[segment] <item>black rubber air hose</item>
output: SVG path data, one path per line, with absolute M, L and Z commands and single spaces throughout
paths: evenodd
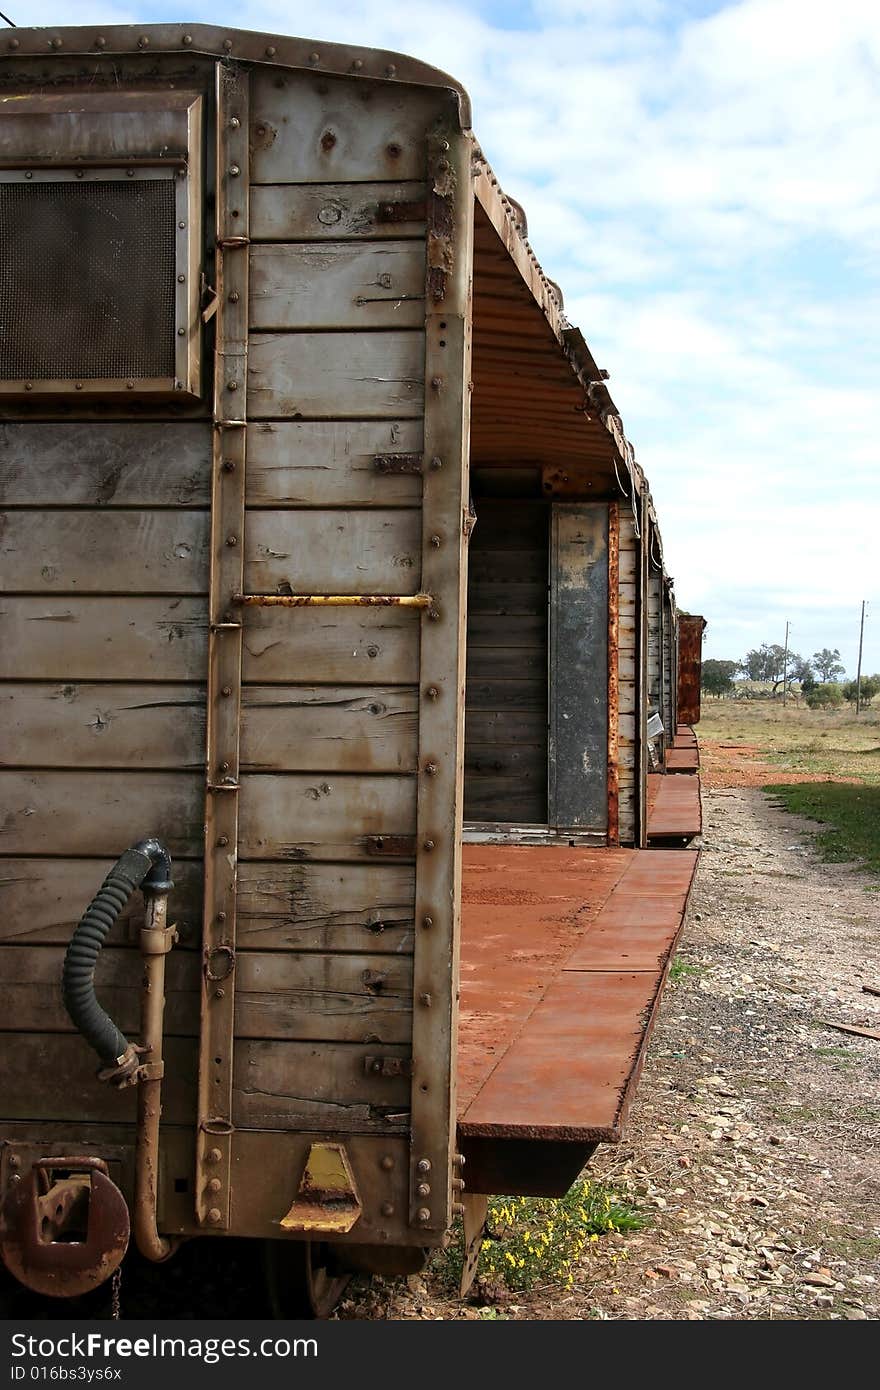
M 125 852 L 113 867 L 76 928 L 66 951 L 62 976 L 62 995 L 66 1010 L 74 1025 L 98 1055 L 104 1066 L 111 1066 L 129 1052 L 129 1042 L 97 1001 L 94 984 L 95 969 L 102 946 L 128 900 L 139 887 L 146 894 L 167 894 L 172 888 L 170 854 L 156 838 L 140 842 Z

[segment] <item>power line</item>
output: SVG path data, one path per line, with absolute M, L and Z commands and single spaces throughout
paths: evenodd
M 0 10 L 0 17 L 11 27 L 17 27 L 14 21 L 13 21 L 4 13 Z

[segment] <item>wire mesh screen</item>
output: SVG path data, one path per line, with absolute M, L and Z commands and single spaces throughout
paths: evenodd
M 157 378 L 174 376 L 175 304 L 175 188 L 173 179 L 0 183 L 0 378 L 8 380 Z

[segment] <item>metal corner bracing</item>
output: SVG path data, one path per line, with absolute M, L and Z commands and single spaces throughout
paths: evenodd
M 239 747 L 242 693 L 242 629 L 232 598 L 243 590 L 248 320 L 248 131 L 249 75 L 247 69 L 231 63 L 216 64 L 216 191 L 217 295 L 214 390 L 205 807 L 205 874 L 196 1189 L 196 1219 L 213 1230 L 229 1226 L 233 1131 L 232 1110 L 237 872 L 239 801 Z
M 469 141 L 446 119 L 431 132 L 428 143 L 428 253 L 425 325 L 425 455 L 432 463 L 425 476 L 422 518 L 423 588 L 434 596 L 434 617 L 423 616 L 421 634 L 415 931 L 410 1218 L 416 1229 L 441 1233 L 451 1222 L 455 1115 L 455 1074 L 459 957 L 467 545 L 469 392 L 470 379 L 473 205 Z

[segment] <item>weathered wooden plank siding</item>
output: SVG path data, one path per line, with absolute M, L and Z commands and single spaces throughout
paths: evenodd
M 366 422 L 256 422 L 248 432 L 247 495 L 248 507 L 417 507 L 421 504 L 422 478 L 418 473 L 381 472 L 374 463 L 377 456 L 423 454 L 423 429 L 421 420 L 405 420 Z
M 407 772 L 416 771 L 419 695 L 417 687 L 307 687 L 288 685 L 281 687 L 244 687 L 241 735 L 241 766 L 248 771 Z
M 356 84 L 345 79 L 321 75 L 320 83 L 306 81 L 299 76 L 256 71 L 252 89 L 252 122 L 251 181 L 255 184 L 304 184 L 369 183 L 424 179 L 428 128 L 437 115 L 438 94 L 410 89 Z
M 632 844 L 635 833 L 636 805 L 634 721 L 636 707 L 637 637 L 636 593 L 637 571 L 637 543 L 632 516 L 625 507 L 620 509 L 619 579 L 619 658 L 619 734 L 618 738 L 619 760 L 619 817 L 621 843 Z
M 196 769 L 204 765 L 205 687 L 169 684 L 132 686 L 113 683 L 54 684 L 5 682 L 0 685 L 0 766 L 21 768 Z M 248 686 L 243 693 L 241 763 L 247 770 L 384 772 L 415 771 L 419 696 L 416 687 L 296 687 Z
M 236 1034 L 242 1038 L 406 1043 L 411 1031 L 412 957 L 381 954 L 306 954 L 244 951 L 237 957 Z M 16 1032 L 75 1033 L 59 993 L 65 948 L 51 947 L 30 951 L 0 946 L 0 1017 L 14 1021 Z M 143 967 L 139 951 L 111 949 L 101 955 L 96 978 L 102 1003 L 125 1034 L 136 1036 L 139 1032 Z M 197 1037 L 199 1028 L 201 958 L 193 951 L 174 951 L 166 962 L 164 1030 L 166 1037 Z
M 34 1120 L 55 1123 L 91 1121 L 132 1124 L 136 1113 L 136 1087 L 121 1090 L 95 1082 L 95 1054 L 80 1036 L 73 1034 L 4 1034 L 3 1119 Z M 196 1039 L 169 1038 L 164 1049 L 165 1073 L 162 1090 L 162 1123 L 194 1125 L 196 1117 Z
M 255 510 L 248 513 L 245 532 L 245 582 L 249 592 L 412 594 L 419 591 L 421 579 L 421 520 L 419 510 L 292 511 Z
M 159 597 L 116 598 L 101 596 L 59 596 L 33 597 L 0 595 L 0 646 L 6 655 L 4 670 L 12 678 L 63 682 L 98 681 L 108 678 L 125 681 L 143 680 L 179 682 L 203 676 L 206 665 L 208 618 L 204 599 Z
M 465 733 L 465 818 L 474 822 L 547 823 L 548 546 L 548 514 L 545 506 L 480 497 L 476 503 L 478 522 L 470 542 L 469 563 L 467 671 Z
M 179 684 L 143 685 L 68 682 L 57 684 L 2 682 L 0 686 L 0 767 L 26 767 L 194 769 L 204 765 L 205 687 Z
M 375 243 L 338 243 L 253 246 L 250 264 L 250 321 L 252 331 L 311 329 L 381 329 L 422 328 L 424 323 L 425 254 L 424 241 L 388 242 Z
M 146 828 L 167 842 L 171 854 L 196 858 L 202 851 L 204 802 L 203 782 L 199 774 L 140 772 L 136 781 L 125 771 L 0 771 L 0 802 L 6 809 L 0 828 L 0 853 L 94 857 L 115 856 L 143 837 Z M 413 836 L 415 828 L 415 777 L 295 774 L 244 774 L 241 780 L 241 818 L 240 851 L 243 858 L 268 859 L 366 860 L 372 854 L 371 836 Z
M 208 592 L 208 513 L 184 510 L 38 510 L 9 511 L 0 515 L 0 556 L 6 593 L 41 593 L 200 594 Z
M 424 333 L 417 330 L 390 330 L 373 333 L 344 332 L 325 334 L 306 332 L 283 334 L 255 334 L 250 337 L 248 371 L 248 411 L 255 418 L 309 417 L 318 419 L 422 417 L 424 405 Z
M 211 427 L 205 422 L 156 422 L 140 420 L 117 423 L 91 422 L 87 425 L 41 422 L 0 422 L 0 505 L 48 508 L 67 506 L 108 507 L 208 507 L 210 500 Z
M 262 609 L 252 606 L 243 613 L 243 675 L 246 682 L 292 683 L 305 677 L 315 682 L 411 684 L 419 679 L 420 619 L 417 610 L 340 608 L 331 611 L 315 609 Z
M 238 943 L 244 949 L 315 951 L 370 951 L 374 953 L 405 954 L 413 949 L 413 871 L 410 865 L 387 863 L 333 865 L 304 862 L 243 863 L 239 866 Z M 23 858 L 10 857 L 0 860 L 0 942 L 9 945 L 67 945 L 75 926 L 113 864 L 111 855 L 103 859 Z M 201 861 L 177 858 L 174 865 L 174 887 L 169 906 L 180 939 L 176 951 L 200 946 L 203 872 Z M 144 918 L 142 897 L 137 893 L 123 910 L 109 940 L 109 945 L 137 945 Z
M 648 627 L 648 698 L 650 711 L 659 710 L 661 703 L 661 639 L 660 592 L 662 577 L 660 571 L 649 562 L 648 573 L 648 596 L 647 605 Z
M 406 1075 L 393 1077 L 377 1075 L 367 1069 L 367 1058 L 376 1055 L 376 1044 L 320 1044 L 315 1043 L 243 1040 L 237 1043 L 235 1057 L 233 1122 L 240 1128 L 267 1128 L 283 1130 L 312 1130 L 329 1129 L 344 1133 L 404 1133 L 408 1127 L 410 1081 Z M 407 1045 L 385 1044 L 381 1056 L 406 1058 L 410 1053 Z
M 416 778 L 401 776 L 371 776 L 288 774 L 273 776 L 247 773 L 241 777 L 239 844 L 240 855 L 246 859 L 308 859 L 343 861 L 367 859 L 374 855 L 373 836 L 414 837 L 416 822 Z M 395 857 L 412 858 L 415 847 L 412 839 Z
M 365 238 L 372 240 L 424 237 L 426 185 L 418 180 L 359 184 L 327 183 L 292 185 L 256 185 L 251 189 L 250 232 L 252 241 L 321 242 Z M 382 209 L 395 209 L 393 216 Z

